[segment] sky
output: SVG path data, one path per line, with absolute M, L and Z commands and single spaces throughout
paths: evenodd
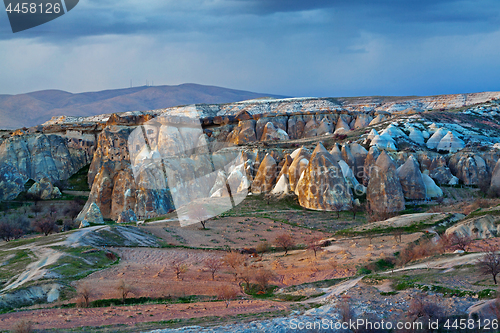
M 59 89 L 72 92 L 96 91 L 145 85 L 147 81 L 156 85 L 172 85 L 194 83 L 289 96 L 327 97 L 381 95 L 429 95 L 500 90 L 500 1 L 495 0 L 186 0 L 80 0 L 77 6 L 65 15 L 40 26 L 13 34 L 5 11 L 0 14 L 0 94 L 15 94 L 48 89 Z

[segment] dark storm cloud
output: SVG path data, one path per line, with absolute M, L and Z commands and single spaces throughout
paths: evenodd
M 497 65 L 500 48 L 500 0 L 331 0 L 147 0 L 81 0 L 75 9 L 58 19 L 32 29 L 12 34 L 5 14 L 0 16 L 0 66 L 1 74 L 0 93 L 22 92 L 50 88 L 78 91 L 108 89 L 153 79 L 156 84 L 175 84 L 191 82 L 286 95 L 340 96 L 382 94 L 429 94 L 499 90 L 497 83 L 500 69 Z
M 474 1 L 440 0 L 383 0 L 379 1 L 357 0 L 318 0 L 314 1 L 294 0 L 239 0 L 143 1 L 82 0 L 75 10 L 48 25 L 44 25 L 19 34 L 9 33 L 7 21 L 1 22 L 0 39 L 39 37 L 54 41 L 69 38 L 115 34 L 123 35 L 134 34 L 154 34 L 159 35 L 189 34 L 195 33 L 214 38 L 246 38 L 259 37 L 270 38 L 274 35 L 290 34 L 321 31 L 328 36 L 342 39 L 358 35 L 363 31 L 396 36 L 423 36 L 449 34 L 467 34 L 496 30 L 499 25 L 500 2 L 491 0 Z M 302 12 L 310 12 L 306 19 L 298 14 Z M 182 38 L 192 38 L 185 35 Z

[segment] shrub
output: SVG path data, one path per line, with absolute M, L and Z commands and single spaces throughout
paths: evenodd
M 54 220 L 47 218 L 43 218 L 37 220 L 32 223 L 33 228 L 38 232 L 43 233 L 47 237 L 50 233 L 55 232 L 59 229 L 58 228 Z
M 13 333 L 29 333 L 33 332 L 33 324 L 29 321 L 27 321 L 23 319 L 21 319 L 14 324 L 11 331 Z
M 295 244 L 294 240 L 293 239 L 289 233 L 283 233 L 279 234 L 274 241 L 276 245 L 280 247 L 285 251 L 285 255 L 287 254 L 288 250 L 292 248 Z
M 218 299 L 222 300 L 226 303 L 226 308 L 228 308 L 231 300 L 235 299 L 238 293 L 234 288 L 229 285 L 225 285 L 218 289 Z
M 215 274 L 222 266 L 223 264 L 221 259 L 215 257 L 211 257 L 204 260 L 204 267 L 208 269 L 210 271 L 213 281 L 215 278 Z
M 265 242 L 261 242 L 257 245 L 256 249 L 258 253 L 264 253 L 269 252 L 271 248 L 270 244 L 266 241 Z

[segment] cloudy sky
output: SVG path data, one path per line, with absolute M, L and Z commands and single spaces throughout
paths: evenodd
M 79 4 L 66 15 L 43 25 L 13 34 L 5 11 L 0 14 L 0 94 L 13 94 L 45 89 L 59 89 L 76 92 L 121 88 L 146 84 L 146 80 L 155 85 L 197 83 L 292 96 L 426 95 L 500 90 L 500 0 L 185 0 L 80 0 Z

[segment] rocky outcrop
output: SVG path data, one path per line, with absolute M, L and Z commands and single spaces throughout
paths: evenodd
M 465 146 L 464 142 L 460 139 L 453 135 L 452 131 L 448 131 L 446 135 L 442 138 L 437 146 L 437 150 L 440 151 L 446 151 L 451 153 L 456 152 L 464 148 Z
M 86 227 L 90 226 L 90 223 L 99 224 L 104 224 L 104 222 L 103 217 L 99 208 L 95 203 L 91 203 L 88 208 L 83 215 L 80 224 L 80 228 Z
M 103 217 L 117 220 L 120 214 L 124 211 L 132 209 L 139 218 L 146 218 L 165 214 L 174 207 L 161 164 L 160 153 L 156 150 L 149 149 L 147 144 L 132 140 L 128 140 L 134 128 L 125 126 L 109 126 L 102 131 L 98 139 L 98 145 L 89 172 L 89 182 L 92 186 L 89 198 L 84 208 L 76 219 L 81 222 L 93 203 L 99 208 Z M 160 141 L 164 143 L 164 153 L 175 153 L 186 148 L 182 146 L 175 148 L 176 143 L 162 139 L 162 133 L 176 132 L 171 128 L 160 128 L 158 132 L 160 136 Z M 191 171 L 196 170 L 195 160 L 185 160 L 171 160 L 169 166 L 174 170 L 177 163 L 177 170 Z M 155 148 L 153 137 L 149 137 L 150 147 Z M 132 167 L 131 157 L 137 167 L 135 173 Z M 180 140 L 181 137 L 174 135 L 171 140 Z M 142 138 L 142 131 L 139 127 L 140 133 L 139 138 Z M 198 161 L 203 160 L 203 155 L 200 155 Z
M 297 185 L 296 191 L 300 205 L 305 208 L 317 210 L 337 211 L 349 209 L 352 205 L 352 194 L 350 189 L 342 174 L 340 167 L 320 142 L 313 152 L 309 163 Z
M 51 134 L 47 135 L 39 133 L 11 137 L 2 142 L 0 146 L 0 200 L 10 200 L 15 198 L 20 192 L 24 190 L 24 184 L 30 179 L 37 181 L 46 178 L 51 183 L 68 178 L 90 162 L 93 149 L 92 147 L 80 147 L 72 148 L 71 141 L 59 135 Z
M 363 178 L 362 183 L 363 181 L 363 185 L 367 186 L 370 176 L 372 170 L 375 166 L 375 164 L 377 160 L 380 155 L 380 152 L 376 147 L 372 146 L 368 152 L 364 165 Z
M 282 141 L 290 139 L 288 135 L 283 129 L 275 127 L 272 122 L 268 122 L 265 126 L 262 133 L 261 140 L 259 141 L 277 141 L 282 140 Z
M 449 184 L 455 178 L 447 165 L 446 161 L 443 156 L 437 156 L 433 158 L 428 168 L 429 172 L 429 176 L 433 179 L 439 184 Z
M 257 141 L 255 130 L 255 126 L 256 124 L 255 120 L 245 120 L 243 121 L 239 121 L 238 126 L 234 128 L 232 132 L 228 136 L 227 140 L 231 143 L 238 145 L 247 143 Z
M 494 194 L 500 196 L 500 161 L 499 159 L 493 170 L 491 179 L 490 188 L 489 190 L 491 194 Z
M 382 134 L 374 136 L 370 143 L 370 146 L 374 146 L 382 150 L 397 151 L 396 142 L 390 134 L 386 132 Z
M 282 132 L 286 133 L 287 127 L 288 118 L 285 116 L 278 116 L 276 117 L 262 117 L 257 120 L 255 126 L 255 131 L 257 139 L 261 141 L 265 141 L 262 137 L 264 133 L 266 125 L 267 127 L 270 122 L 276 130 L 280 129 L 283 131 Z
M 355 162 L 355 167 L 353 170 L 355 176 L 358 180 L 362 180 L 363 176 L 364 167 L 365 161 L 368 155 L 368 151 L 362 146 L 359 144 L 355 142 L 350 144 L 350 150 Z
M 295 188 L 300 177 L 303 172 L 307 167 L 309 163 L 310 156 L 311 156 L 309 152 L 302 146 L 296 153 L 292 163 L 289 168 L 288 172 L 290 187 L 292 191 L 295 191 Z
M 134 211 L 132 209 L 128 209 L 128 210 L 121 212 L 118 218 L 117 222 L 120 223 L 135 223 L 138 221 Z
M 426 199 L 426 187 L 417 160 L 411 155 L 407 160 L 402 166 L 397 169 L 397 172 L 405 198 L 411 200 L 422 200 Z
M 348 123 L 343 119 L 345 118 L 339 118 L 339 120 L 337 122 L 335 129 L 334 134 L 348 134 L 350 131 L 350 127 Z
M 392 160 L 386 152 L 382 151 L 370 173 L 370 177 L 367 188 L 367 200 L 369 201 L 371 209 L 377 212 L 397 212 L 405 209 L 405 203 L 403 191 L 400 182 L 395 166 Z
M 341 160 L 343 160 L 342 153 L 342 152 L 338 144 L 339 143 L 335 143 L 333 147 L 330 151 L 330 153 L 332 156 L 333 160 L 337 162 Z
M 351 170 L 356 170 L 356 160 L 355 160 L 353 155 L 352 154 L 348 144 L 344 144 L 342 147 L 341 154 L 342 154 L 342 158 L 348 165 Z
M 409 138 L 416 143 L 420 145 L 422 145 L 425 143 L 425 139 L 421 131 L 412 127 L 408 130 L 410 131 Z
M 429 198 L 428 199 L 441 197 L 443 196 L 443 192 L 440 187 L 436 185 L 433 179 L 426 174 L 424 173 L 422 176 L 425 185 L 426 193 L 426 198 Z
M 291 140 L 292 139 L 298 139 L 304 137 L 304 132 L 306 123 L 303 118 L 302 115 L 296 115 L 294 116 L 290 116 L 288 122 L 288 134 Z
M 40 181 L 33 184 L 28 191 L 28 194 L 35 196 L 43 200 L 48 200 L 53 199 L 60 198 L 62 195 L 59 189 L 52 184 L 48 178 L 44 177 Z
M 278 179 L 278 180 L 275 187 L 274 188 L 271 192 L 272 195 L 279 196 L 285 195 L 289 193 L 290 192 L 290 188 L 287 174 L 282 174 Z
M 466 185 L 474 185 L 489 184 L 491 180 L 485 160 L 480 156 L 475 154 L 469 153 L 457 153 L 451 157 L 449 163 L 449 167 L 452 173 L 458 178 Z
M 256 194 L 267 193 L 271 191 L 276 182 L 277 170 L 277 165 L 275 160 L 270 154 L 266 154 L 265 158 L 263 160 L 260 164 L 259 168 L 251 186 L 252 193 Z
M 353 128 L 356 129 L 361 129 L 369 126 L 371 122 L 373 119 L 370 115 L 366 114 L 360 114 L 356 119 Z
M 497 225 L 500 220 L 500 217 L 496 216 L 489 215 L 485 215 L 480 217 L 469 219 L 451 227 L 446 230 L 445 234 L 450 235 L 454 234 L 461 237 L 466 236 L 470 237 L 473 239 L 481 238 L 480 239 L 496 237 L 499 233 L 499 226 Z
M 432 149 L 436 149 L 441 141 L 442 139 L 447 133 L 446 129 L 441 128 L 434 132 L 434 133 L 428 140 L 426 144 L 427 148 Z

